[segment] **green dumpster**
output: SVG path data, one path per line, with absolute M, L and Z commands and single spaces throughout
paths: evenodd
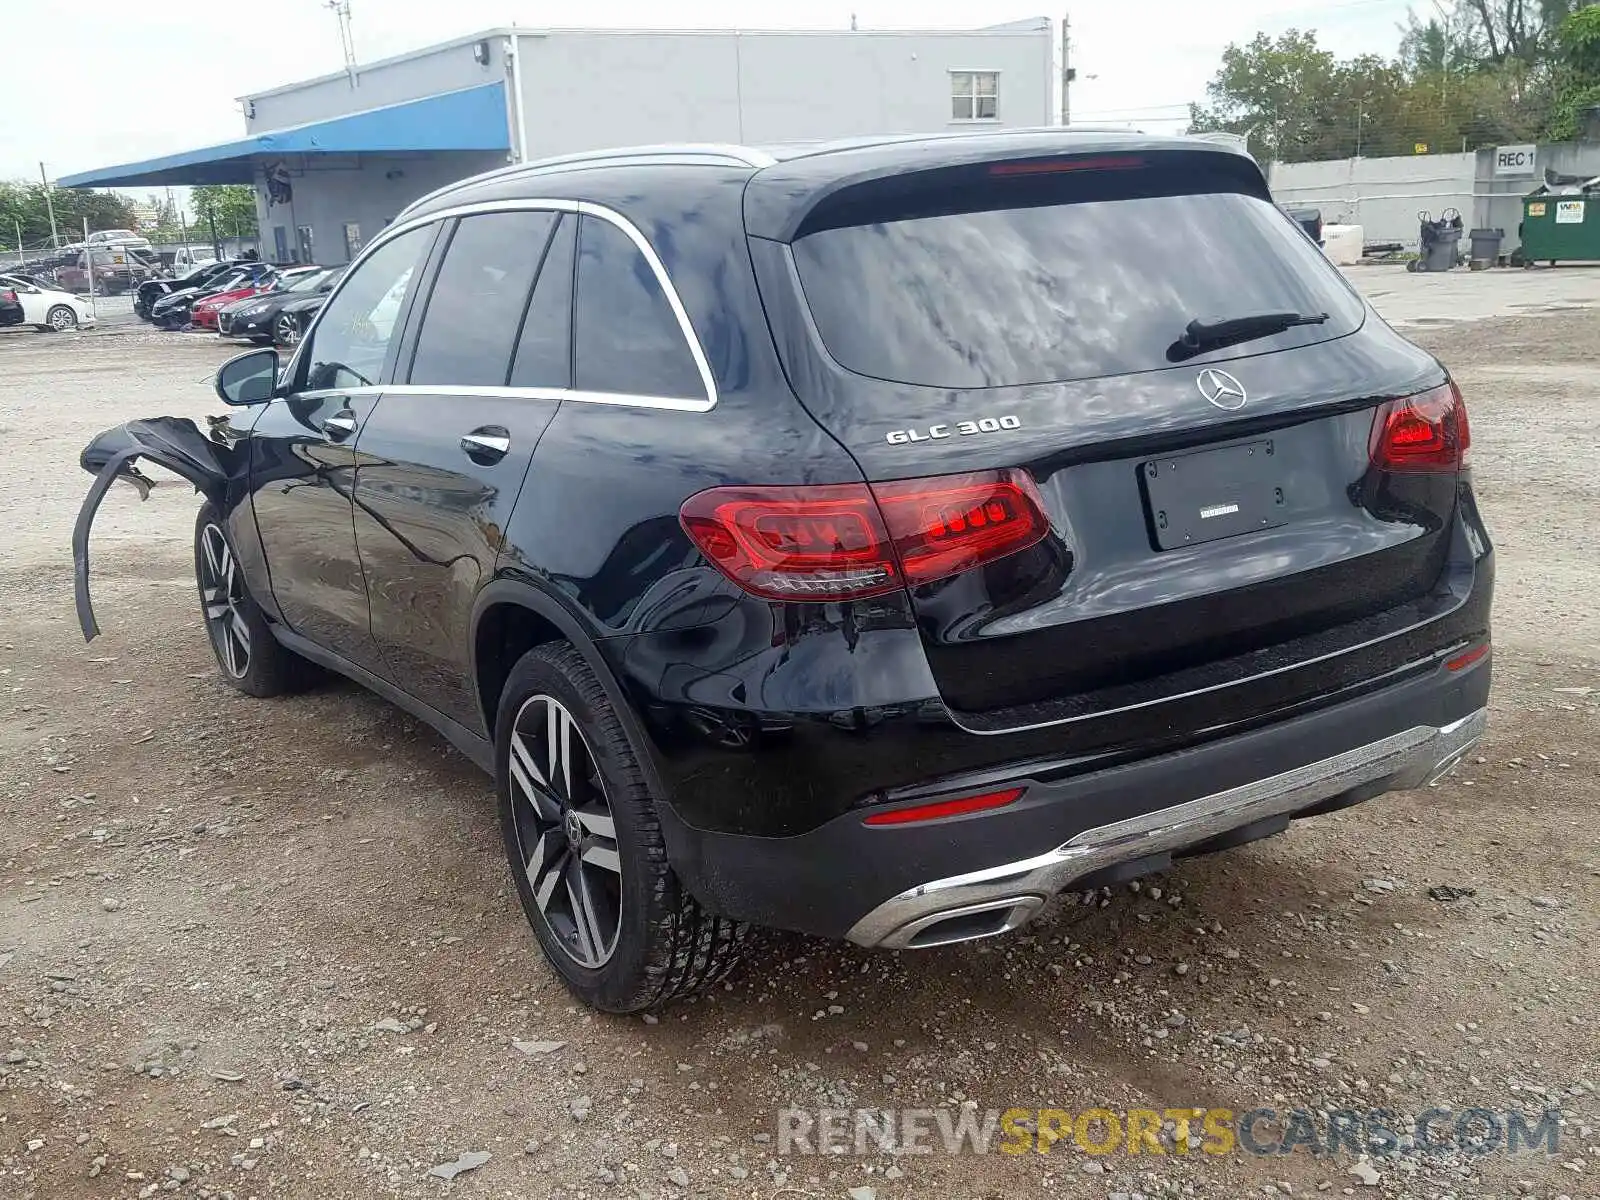
M 1524 197 L 1523 217 L 1521 227 L 1521 253 L 1525 265 L 1541 262 L 1553 264 L 1561 261 L 1600 260 L 1600 191 L 1585 190 L 1580 192 L 1565 194 L 1548 192 L 1536 193 Z

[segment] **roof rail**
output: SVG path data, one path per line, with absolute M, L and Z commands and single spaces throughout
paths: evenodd
M 715 143 L 681 143 L 612 148 L 572 153 L 516 163 L 448 184 L 415 200 L 401 211 L 403 215 L 425 204 L 487 180 L 504 179 L 566 166 L 601 164 L 610 161 L 634 161 L 656 159 L 698 159 L 710 163 L 731 164 L 759 169 L 773 165 L 779 160 L 763 150 L 739 145 Z

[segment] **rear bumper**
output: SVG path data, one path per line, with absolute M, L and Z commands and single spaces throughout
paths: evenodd
M 1058 847 L 1035 857 L 925 883 L 909 889 L 880 904 L 851 927 L 847 938 L 864 946 L 900 949 L 936 945 L 1009 930 L 1028 920 L 1052 897 L 1079 880 L 1110 868 L 1198 847 L 1237 831 L 1292 816 L 1329 799 L 1380 782 L 1384 791 L 1412 789 L 1434 781 L 1453 768 L 1484 734 L 1488 714 L 1482 709 L 1442 727 L 1420 726 L 1290 771 L 1176 805 L 1086 829 Z
M 1022 922 L 1058 891 L 1163 869 L 1183 853 L 1219 849 L 1281 831 L 1292 818 L 1362 802 L 1385 792 L 1418 786 L 1459 759 L 1482 732 L 1490 682 L 1488 658 L 1455 672 L 1442 663 L 1419 675 L 1264 727 L 1085 773 L 1059 761 L 1037 759 L 941 782 L 939 795 L 956 797 L 1021 785 L 1025 794 L 1009 806 L 971 815 L 895 826 L 866 826 L 862 810 L 850 811 L 794 836 L 765 837 L 695 828 L 667 806 L 661 814 L 671 862 L 687 888 L 712 911 L 753 923 L 888 947 L 929 945 L 1002 932 Z

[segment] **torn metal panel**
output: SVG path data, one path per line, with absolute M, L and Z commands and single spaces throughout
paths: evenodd
M 247 460 L 242 450 L 232 445 L 215 423 L 210 437 L 187 418 L 157 417 L 131 421 L 97 435 L 82 451 L 79 464 L 96 477 L 82 505 L 73 531 L 74 587 L 77 614 L 86 642 L 99 634 L 90 599 L 88 550 L 90 530 L 102 499 L 116 480 L 125 480 L 139 491 L 141 499 L 147 499 L 152 482 L 137 469 L 137 460 L 144 457 L 187 479 L 215 505 L 225 504 L 229 480 L 245 470 Z

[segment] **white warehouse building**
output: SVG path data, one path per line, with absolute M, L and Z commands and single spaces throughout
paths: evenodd
M 412 201 L 444 184 L 503 164 L 620 146 L 696 142 L 755 145 L 883 134 L 954 132 L 1049 125 L 1054 120 L 1057 81 L 1051 21 L 1041 18 L 971 31 L 693 31 L 496 29 L 322 77 L 241 97 L 247 132 L 238 141 L 64 177 L 64 187 L 235 183 L 255 186 L 264 259 L 342 264 Z

